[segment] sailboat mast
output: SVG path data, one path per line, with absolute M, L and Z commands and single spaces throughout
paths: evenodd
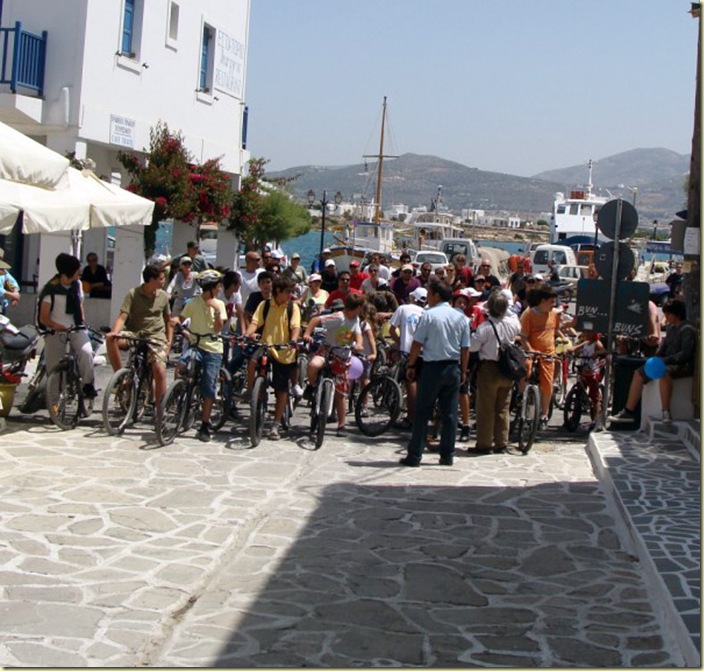
M 373 220 L 376 224 L 380 221 L 381 217 L 382 177 L 383 171 L 383 163 L 384 153 L 383 155 L 384 141 L 385 123 L 387 98 L 384 95 L 382 109 L 382 116 L 379 153 L 376 195 L 376 199 L 375 212 Z

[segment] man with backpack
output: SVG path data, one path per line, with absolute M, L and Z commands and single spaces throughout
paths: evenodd
M 284 350 L 272 349 L 270 353 L 272 365 L 272 384 L 276 399 L 273 422 L 267 437 L 272 440 L 280 439 L 279 428 L 288 399 L 289 382 L 297 383 L 297 354 L 293 344 L 299 339 L 301 320 L 300 306 L 292 301 L 293 283 L 286 276 L 278 276 L 273 281 L 271 298 L 260 303 L 254 312 L 246 333 L 250 338 L 259 332 L 261 342 L 271 345 L 292 344 L 291 348 Z M 255 365 L 250 366 L 248 378 L 248 387 L 250 391 L 254 383 Z M 253 357 L 249 363 L 255 362 Z
M 41 290 L 38 301 L 38 324 L 40 328 L 49 329 L 52 333 L 45 333 L 45 354 L 46 368 L 48 375 L 58 365 L 64 355 L 65 339 L 63 332 L 74 326 L 84 326 L 83 292 L 79 278 L 81 264 L 78 258 L 66 253 L 60 253 L 55 260 L 57 273 Z M 72 351 L 76 357 L 83 387 L 83 395 L 90 400 L 98 396 L 94 386 L 93 352 L 87 330 L 78 330 L 69 334 Z

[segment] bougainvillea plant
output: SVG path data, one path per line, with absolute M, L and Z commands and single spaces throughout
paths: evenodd
M 150 148 L 146 156 L 119 151 L 118 160 L 128 172 L 132 180 L 127 189 L 154 202 L 155 206 L 152 221 L 145 231 L 145 255 L 149 256 L 153 252 L 157 230 L 160 222 L 169 219 L 179 220 L 188 223 L 198 224 L 205 220 L 220 221 L 230 215 L 233 193 L 230 184 L 230 176 L 220 168 L 220 159 L 210 159 L 201 165 L 195 163 L 185 146 L 182 134 L 170 131 L 168 125 L 160 121 L 150 132 Z

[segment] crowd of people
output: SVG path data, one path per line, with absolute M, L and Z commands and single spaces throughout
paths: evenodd
M 364 359 L 364 381 L 378 352 L 377 339 L 386 338 L 406 356 L 407 414 L 400 425 L 411 432 L 402 465 L 418 466 L 429 443 L 428 424 L 436 403 L 441 418 L 438 442 L 433 448 L 443 465 L 453 464 L 456 442 L 470 441 L 470 406 L 474 402 L 476 442 L 469 450 L 481 454 L 506 451 L 509 440 L 509 401 L 514 382 L 501 373 L 498 362 L 501 346 L 518 341 L 525 350 L 553 355 L 560 339 L 571 336 L 584 361 L 582 371 L 597 410 L 601 367 L 593 362 L 607 350 L 599 333 L 575 330 L 576 321 L 557 305 L 557 293 L 542 276 L 526 272 L 527 263 L 519 259 L 514 272 L 502 282 L 488 257 L 471 269 L 462 255 L 457 255 L 448 266 L 414 265 L 406 253 L 394 269 L 381 254 L 373 254 L 365 265 L 355 258 L 346 269 L 337 266 L 330 250 L 325 248 L 309 274 L 301 264 L 300 254 L 294 253 L 287 267 L 269 252 L 248 251 L 243 270 L 208 269 L 196 243 L 189 243 L 187 252 L 173 261 L 155 254 L 143 270 L 142 283 L 127 294 L 107 338 L 108 359 L 115 371 L 121 366 L 121 350 L 127 347 L 124 334 L 149 337 L 149 359 L 154 376 L 156 408 L 167 389 L 167 363 L 176 325 L 188 320 L 193 333 L 247 335 L 270 345 L 290 345 L 271 352 L 275 402 L 274 417 L 266 435 L 273 440 L 281 438 L 281 421 L 290 388 L 296 396 L 309 396 L 323 364 L 326 348 L 349 344 Z M 84 321 L 83 298 L 95 288 L 86 282 L 106 280 L 96 268 L 98 257 L 92 254 L 82 275 L 78 258 L 62 253 L 56 259 L 57 274 L 40 292 L 39 322 L 52 332 L 46 338 L 47 368 L 56 365 L 61 352 L 57 334 Z M 672 380 L 693 373 L 696 332 L 686 318 L 680 283 L 673 277 L 673 292 L 679 295 L 664 305 L 662 325 L 656 311 L 642 344 L 664 359 L 668 369 L 660 382 L 664 421 L 669 421 Z M 250 389 L 256 372 L 248 348 L 219 339 L 192 341 L 202 371 L 201 394 L 204 400 L 198 439 L 211 440 L 210 416 L 220 366 L 224 364 L 233 372 L 246 365 Z M 81 330 L 70 334 L 87 396 L 95 397 L 90 345 Z M 542 356 L 536 360 L 541 394 L 540 424 L 547 425 L 556 364 Z M 309 359 L 306 388 L 298 376 L 296 342 L 311 340 L 317 328 L 324 333 L 323 349 Z M 634 376 L 626 407 L 611 419 L 615 422 L 630 420 L 644 386 L 652 381 L 642 368 Z M 346 408 L 343 396 L 336 392 L 337 435 L 346 435 Z M 0 270 L 7 278 L 8 266 L 0 258 Z M 4 299 L 13 300 L 13 292 L 6 289 Z M 660 326 L 666 334 L 661 341 Z

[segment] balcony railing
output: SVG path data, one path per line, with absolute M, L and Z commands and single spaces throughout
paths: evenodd
M 39 97 L 43 96 L 47 37 L 47 31 L 43 31 L 40 37 L 23 29 L 21 22 L 17 21 L 14 27 L 0 27 L 0 45 L 2 59 L 0 65 L 0 84 L 9 84 L 12 93 L 17 93 L 20 88 L 28 89 L 36 92 Z

